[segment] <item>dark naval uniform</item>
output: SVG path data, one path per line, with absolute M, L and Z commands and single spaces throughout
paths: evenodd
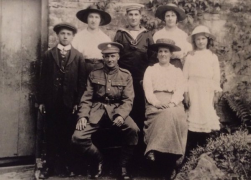
M 84 118 L 88 119 L 87 125 L 84 129 L 80 131 L 76 129 L 72 137 L 72 142 L 82 146 L 83 152 L 87 153 L 90 157 L 99 161 L 102 159 L 100 152 L 97 148 L 92 142 L 91 138 L 92 134 L 101 128 L 105 127 L 114 128 L 118 128 L 122 134 L 124 139 L 121 156 L 121 165 L 122 167 L 127 165 L 129 158 L 133 152 L 133 146 L 137 145 L 138 141 L 138 134 L 139 130 L 136 124 L 133 120 L 129 115 L 132 108 L 134 96 L 133 84 L 132 79 L 130 72 L 121 68 L 117 65 L 111 69 L 105 66 L 102 68 L 91 72 L 87 81 L 87 89 L 84 93 L 81 99 L 80 105 L 80 109 L 78 115 L 79 119 L 84 117 Z M 121 116 L 124 120 L 124 123 L 121 127 L 113 126 L 113 121 L 117 116 Z
M 120 59 L 118 63 L 120 67 L 129 70 L 132 75 L 133 79 L 133 84 L 135 93 L 135 97 L 133 107 L 131 114 L 132 117 L 142 129 L 143 125 L 143 122 L 145 118 L 144 111 L 145 113 L 145 100 L 143 88 L 140 82 L 143 79 L 144 73 L 149 64 L 149 58 L 147 58 L 151 55 L 148 50 L 148 46 L 154 43 L 151 32 L 147 31 L 145 28 L 141 27 L 139 31 L 140 31 L 138 35 L 135 39 L 130 35 L 129 28 L 122 29 L 122 28 L 118 30 L 115 36 L 114 41 L 120 43 L 124 46 L 124 49 L 122 50 Z

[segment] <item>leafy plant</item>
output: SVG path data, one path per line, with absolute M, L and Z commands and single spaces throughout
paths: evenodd
M 240 98 L 240 97 L 228 94 L 229 95 L 225 95 L 225 99 L 226 99 L 230 108 L 236 113 L 237 117 L 241 120 L 242 126 L 245 126 L 250 132 L 251 130 L 251 113 L 250 106 L 251 104 L 247 102 L 245 102 L 245 100 Z
M 236 176 L 241 179 L 247 179 L 247 180 L 251 178 L 251 161 L 250 163 L 251 153 L 250 136 L 246 130 L 240 130 L 232 134 L 222 134 L 214 139 L 212 138 L 209 139 L 205 148 L 199 147 L 193 150 L 191 156 L 185 165 L 181 168 L 180 176 L 184 179 L 188 179 L 188 173 L 196 167 L 198 163 L 200 156 L 205 153 L 211 157 L 215 162 L 218 168 L 222 171 L 227 175 L 226 179 L 232 179 L 233 176 Z

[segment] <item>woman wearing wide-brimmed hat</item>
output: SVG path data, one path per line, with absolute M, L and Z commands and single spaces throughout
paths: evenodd
M 189 108 L 188 127 L 188 150 L 194 149 L 198 145 L 202 146 L 206 144 L 206 139 L 211 131 L 220 129 L 220 124 L 219 119 L 214 108 L 214 104 L 218 102 L 217 101 L 218 92 L 221 92 L 222 90 L 220 86 L 220 70 L 219 63 L 217 55 L 213 53 L 210 49 L 210 47 L 213 43 L 214 37 L 206 26 L 200 25 L 193 30 L 192 34 L 188 37 L 188 41 L 191 42 L 194 48 L 194 52 L 189 54 L 186 58 L 185 61 L 183 72 L 187 82 L 187 89 L 185 95 L 185 105 Z
M 167 39 L 158 39 L 155 44 L 149 46 L 150 49 L 156 52 L 159 62 L 147 68 L 145 74 L 144 73 L 143 85 L 147 102 L 146 105 L 146 119 L 144 129 L 144 140 L 147 146 L 145 153 L 147 159 L 154 161 L 158 159 L 165 159 L 166 164 L 161 165 L 166 169 L 168 179 L 169 179 L 175 167 L 176 163 L 181 162 L 185 153 L 186 142 L 187 138 L 187 127 L 186 116 L 182 102 L 185 88 L 185 81 L 181 69 L 176 67 L 170 63 L 170 59 L 173 53 L 181 51 L 180 47 L 176 46 L 173 40 Z
M 181 49 L 182 50 L 178 52 L 174 52 L 172 57 L 171 59 L 171 63 L 178 67 L 182 68 L 182 65 L 183 59 L 192 48 L 190 43 L 187 42 L 187 37 L 188 37 L 187 33 L 186 33 L 177 26 L 178 22 L 183 21 L 186 17 L 184 10 L 178 7 L 174 4 L 166 4 L 168 5 L 159 6 L 157 10 L 156 11 L 155 16 L 165 22 L 165 24 L 166 24 L 164 28 L 156 32 L 153 37 L 155 43 L 157 39 L 164 38 L 168 38 L 173 40 Z
M 82 53 L 85 58 L 86 62 L 86 71 L 87 75 L 94 69 L 100 68 L 103 67 L 102 55 L 101 50 L 98 49 L 98 45 L 105 42 L 110 42 L 111 38 L 103 32 L 100 28 L 100 26 L 103 26 L 108 24 L 111 22 L 111 18 L 110 14 L 104 11 L 99 9 L 96 5 L 91 5 L 86 9 L 78 11 L 76 15 L 79 20 L 86 24 L 87 24 L 87 28 L 83 30 L 77 34 L 76 35 L 72 43 L 72 44 L 76 49 Z

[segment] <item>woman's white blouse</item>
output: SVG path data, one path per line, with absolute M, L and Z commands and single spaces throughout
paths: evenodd
M 102 54 L 100 49 L 98 49 L 98 45 L 105 42 L 111 42 L 111 38 L 99 29 L 99 31 L 93 32 L 89 32 L 86 27 L 86 29 L 83 30 L 76 34 L 72 42 L 73 47 L 77 49 L 80 53 L 82 53 L 85 58 L 88 59 L 102 59 Z
M 186 56 L 188 52 L 192 50 L 192 46 L 187 40 L 188 35 L 182 30 L 177 27 L 174 29 L 170 30 L 166 30 L 165 26 L 164 28 L 156 32 L 153 37 L 154 42 L 156 43 L 157 39 L 160 39 L 165 38 L 173 40 L 175 43 L 175 45 L 181 48 L 181 51 L 173 52 L 173 54 L 172 58 L 177 58 L 181 59 L 185 56 Z
M 164 67 L 162 66 L 158 63 L 157 63 L 153 65 L 155 66 L 149 66 L 146 70 L 144 76 L 143 82 L 143 86 L 145 93 L 146 98 L 149 103 L 153 105 L 154 105 L 159 102 L 154 93 L 158 91 L 171 92 L 173 93 L 171 100 L 171 102 L 175 103 L 176 105 L 180 103 L 183 99 L 183 96 L 185 88 L 185 80 L 182 73 L 181 69 L 175 67 L 171 64 L 168 65 L 170 66 Z

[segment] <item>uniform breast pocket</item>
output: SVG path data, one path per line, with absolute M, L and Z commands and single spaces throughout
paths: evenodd
M 126 82 L 122 81 L 112 81 L 112 84 L 111 84 L 113 88 L 116 92 L 117 93 L 115 93 L 117 97 L 120 97 L 122 93 L 122 92 L 126 86 Z
M 101 94 L 105 93 L 105 87 L 106 83 L 104 79 L 98 79 L 94 78 L 96 79 L 92 79 L 92 83 L 94 87 L 94 93 L 96 93 L 100 95 L 103 95 Z

